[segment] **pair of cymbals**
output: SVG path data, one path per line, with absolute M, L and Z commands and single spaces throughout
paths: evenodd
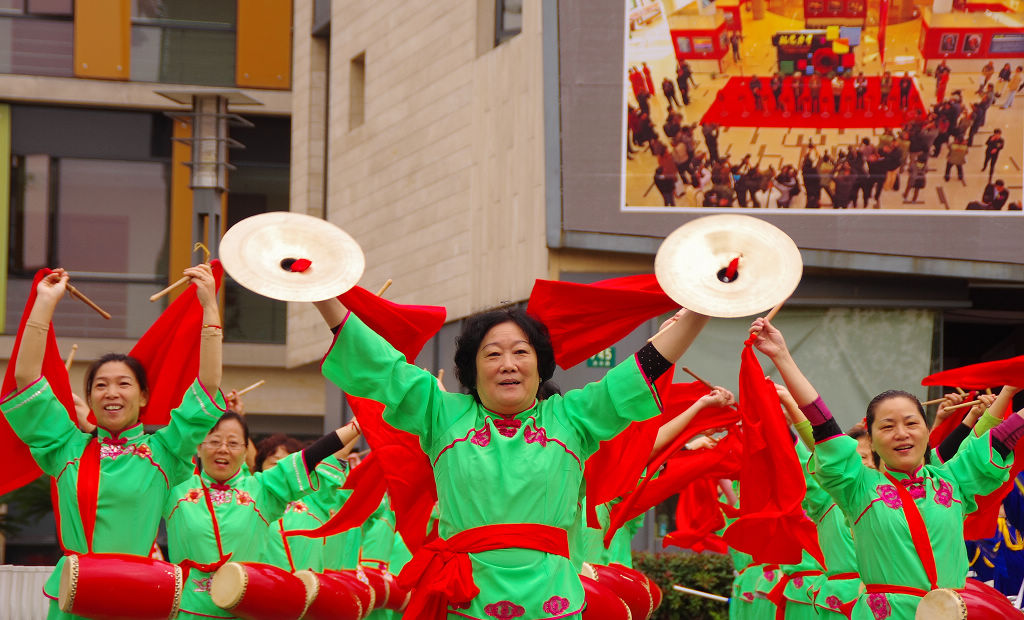
M 698 218 L 678 228 L 665 239 L 655 258 L 655 274 L 664 292 L 681 306 L 708 316 L 725 317 L 749 316 L 766 311 L 789 298 L 802 277 L 802 260 L 795 244 L 783 231 L 764 221 L 750 216 L 724 214 Z M 220 257 L 226 271 L 242 286 L 264 296 L 285 301 L 317 301 L 334 297 L 348 290 L 358 282 L 365 268 L 364 254 L 354 239 L 337 226 L 319 218 L 291 212 L 271 212 L 250 217 L 231 227 L 220 242 Z
M 664 292 L 683 307 L 708 316 L 727 318 L 750 316 L 765 312 L 786 300 L 796 288 L 802 276 L 802 258 L 794 241 L 780 229 L 763 220 L 746 215 L 722 214 L 702 217 L 680 226 L 663 241 L 655 258 L 655 275 Z

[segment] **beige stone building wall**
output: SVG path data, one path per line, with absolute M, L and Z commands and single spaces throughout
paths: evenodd
M 505 302 L 526 299 L 535 278 L 547 276 L 548 262 L 545 234 L 542 62 L 540 2 L 525 2 L 523 31 L 511 40 L 480 54 L 480 34 L 494 18 L 480 13 L 474 0 L 350 2 L 335 0 L 332 7 L 329 69 L 330 102 L 328 106 L 327 217 L 355 237 L 365 251 L 367 267 L 361 285 L 374 290 L 390 277 L 395 281 L 387 296 L 398 302 L 446 305 L 452 319 Z M 317 165 L 314 145 L 304 143 L 298 132 L 315 127 L 315 53 L 306 53 L 310 0 L 298 0 L 296 6 L 294 93 L 293 98 L 293 210 L 306 210 L 314 195 L 312 171 Z M 288 365 L 311 361 L 324 352 L 324 329 L 307 307 L 289 311 Z M 350 127 L 351 64 L 361 53 L 365 60 L 365 120 L 360 126 Z M 314 91 L 308 98 L 303 88 L 306 79 Z

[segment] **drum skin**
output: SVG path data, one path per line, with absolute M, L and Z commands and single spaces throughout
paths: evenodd
M 210 595 L 216 605 L 245 620 L 297 620 L 303 615 L 306 605 L 306 585 L 297 577 L 288 571 L 269 564 L 242 562 L 228 562 L 215 573 L 211 583 Z
M 68 556 L 62 569 L 59 600 L 61 611 L 98 620 L 165 620 L 176 615 L 180 604 L 183 580 L 181 569 L 177 565 L 143 556 L 108 553 Z M 117 597 L 110 595 L 116 587 Z
M 305 614 L 301 617 L 306 620 L 362 620 L 371 610 L 364 608 L 356 589 L 348 581 L 307 570 L 295 573 L 307 587 L 307 602 Z
M 616 594 L 612 589 L 585 575 L 579 575 L 585 592 L 586 606 L 582 615 L 582 620 L 633 620 L 628 607 Z
M 648 620 L 654 611 L 654 600 L 648 585 L 648 580 L 643 574 L 620 565 L 620 567 L 614 567 L 599 565 L 592 565 L 597 574 L 599 583 L 613 590 L 618 597 L 629 607 L 633 620 Z M 628 573 L 621 569 L 627 569 Z
M 940 589 L 927 593 L 918 605 L 915 616 L 919 620 L 1003 620 L 1024 619 L 1024 613 L 1014 607 L 1003 594 L 993 588 L 973 579 L 968 579 L 965 588 L 957 590 Z

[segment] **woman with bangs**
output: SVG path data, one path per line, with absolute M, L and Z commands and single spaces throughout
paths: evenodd
M 114 353 L 103 356 L 88 368 L 85 383 L 86 402 L 98 422 L 95 436 L 77 429 L 41 374 L 48 329 L 57 304 L 65 292 L 69 275 L 61 268 L 40 280 L 15 362 L 15 377 L 18 391 L 0 403 L 3 412 L 15 433 L 27 444 L 39 468 L 57 481 L 59 538 L 66 556 L 97 552 L 147 556 L 156 537 L 163 504 L 173 486 L 188 477 L 193 468 L 190 455 L 221 414 L 223 401 L 218 394 L 221 375 L 221 328 L 213 275 L 208 264 L 183 270 L 197 288 L 197 295 L 204 312 L 198 376 L 171 417 L 168 427 L 147 435 L 138 416 L 148 400 L 148 381 L 142 364 L 130 356 Z M 48 619 L 77 617 L 59 610 L 57 599 L 65 557 L 60 560 L 43 589 L 50 601 Z M 91 499 L 80 494 L 82 488 L 93 488 Z M 84 514 L 94 504 L 95 515 Z M 91 529 L 83 524 L 94 520 Z
M 570 561 L 566 530 L 576 522 L 584 462 L 603 440 L 610 439 L 634 421 L 657 416 L 661 409 L 652 383 L 683 355 L 708 318 L 682 310 L 667 330 L 599 380 L 565 394 L 538 399 L 538 393 L 553 374 L 556 363 L 546 326 L 519 309 L 502 309 L 466 318 L 455 352 L 457 375 L 467 393 L 443 392 L 432 374 L 412 364 L 335 299 L 315 303 L 336 338 L 321 367 L 324 375 L 348 393 L 385 404 L 384 421 L 416 435 L 433 466 L 439 505 L 439 538 L 424 545 L 403 570 L 399 581 L 416 588 L 405 615 L 430 620 L 449 618 L 516 618 L 520 620 L 579 618 L 585 603 L 582 584 Z
M 868 405 L 865 426 L 879 464 L 877 470 L 866 467 L 857 451 L 857 440 L 843 434 L 820 396 L 796 365 L 779 330 L 760 317 L 751 324 L 751 333 L 758 333 L 754 346 L 772 359 L 801 410 L 811 422 L 815 441 L 813 476 L 852 523 L 859 572 L 866 588 L 852 609 L 852 619 L 913 619 L 920 598 L 935 588 L 964 588 L 968 564 L 963 541 L 963 521 L 976 507 L 975 496 L 991 493 L 1007 480 L 1015 444 L 1024 433 L 1024 409 L 980 437 L 966 441 L 956 455 L 943 463 L 932 462 L 928 443 L 929 431 L 921 403 L 910 393 L 891 389 L 878 395 Z

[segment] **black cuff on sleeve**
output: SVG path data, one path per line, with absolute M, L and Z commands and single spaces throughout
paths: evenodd
M 938 448 L 937 453 L 943 464 L 955 456 L 961 444 L 971 431 L 971 427 L 964 424 L 959 424 L 942 442 Z
M 341 324 L 338 325 L 329 329 L 335 335 L 337 335 L 340 330 L 341 326 Z
M 844 434 L 834 418 L 829 418 L 823 423 L 812 427 L 813 435 L 813 439 L 817 442 L 839 435 Z
M 648 343 L 637 352 L 637 357 L 641 370 L 651 383 L 672 367 L 672 363 L 662 356 L 652 343 Z
M 1004 459 L 1008 457 L 1013 451 L 1012 449 L 1005 444 L 999 439 L 995 437 L 990 437 L 991 444 L 992 448 L 996 450 Z
M 316 441 L 314 444 L 303 450 L 303 459 L 307 472 L 312 472 L 319 463 L 324 459 L 338 451 L 344 446 L 336 432 L 332 431 Z

